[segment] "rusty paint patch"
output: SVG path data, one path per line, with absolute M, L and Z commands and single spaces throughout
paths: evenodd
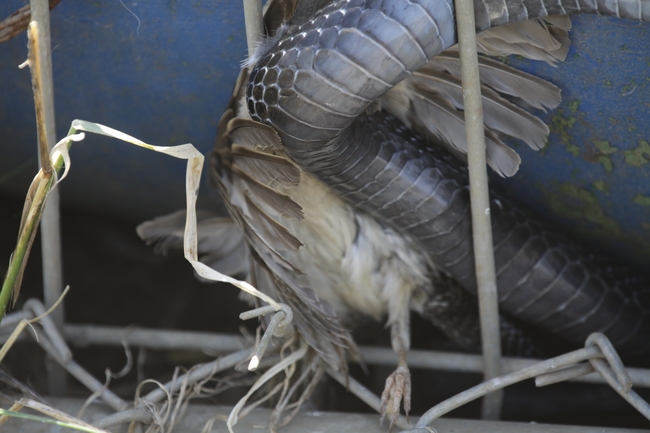
M 624 150 L 625 162 L 632 166 L 639 167 L 644 165 L 650 162 L 650 144 L 644 140 L 640 140 L 639 144 L 636 148 L 629 150 Z
M 608 194 L 609 192 L 609 186 L 605 181 L 601 180 L 597 180 L 591 183 L 598 191 Z
M 610 155 L 617 152 L 619 149 L 610 145 L 609 141 L 599 140 L 593 140 L 592 143 L 598 150 L 600 152 L 594 156 L 594 161 L 602 164 L 607 172 L 610 173 L 613 169 L 613 163 L 611 159 Z
M 572 143 L 572 138 L 569 132 L 574 126 L 578 119 L 576 116 L 572 115 L 565 116 L 565 110 L 561 109 L 558 109 L 555 115 L 551 118 L 550 127 L 551 132 L 558 134 L 561 143 L 565 146 L 567 151 L 576 157 L 580 155 L 580 148 Z M 569 113 L 577 113 L 580 104 L 580 100 L 576 100 L 568 103 L 567 106 Z
M 619 223 L 614 219 L 605 214 L 599 199 L 593 191 L 567 182 L 559 183 L 558 191 L 552 192 L 545 192 L 544 194 L 551 209 L 557 214 L 564 217 L 580 221 L 587 221 L 597 225 L 605 232 L 609 235 L 617 236 L 621 234 L 621 229 Z
M 650 206 L 650 197 L 639 194 L 638 194 L 634 197 L 633 202 L 635 203 L 642 206 Z

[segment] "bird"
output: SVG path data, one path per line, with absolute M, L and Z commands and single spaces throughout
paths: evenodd
M 399 401 L 404 395 L 406 411 L 410 408 L 410 378 L 405 356 L 410 346 L 409 314 L 412 309 L 428 317 L 462 347 L 478 351 L 480 343 L 476 300 L 438 270 L 427 255 L 419 252 L 410 239 L 355 208 L 296 164 L 283 152 L 280 137 L 272 128 L 251 120 L 246 111 L 244 91 L 249 72 L 243 68 L 227 109 L 219 123 L 216 147 L 210 158 L 213 179 L 233 220 L 199 214 L 199 253 L 203 253 L 201 261 L 228 275 L 251 275 L 260 289 L 293 307 L 296 324 L 301 333 L 326 362 L 338 370 L 347 371 L 346 350 L 355 356 L 357 352 L 351 330 L 357 317 L 363 315 L 379 320 L 386 316 L 391 330 L 391 344 L 400 357 L 398 367 L 391 377 L 382 403 L 393 424 L 399 411 Z M 409 125 L 421 125 L 432 140 L 462 155 L 466 150 L 458 149 L 458 134 L 464 134 L 459 80 L 452 74 L 458 71 L 458 54 L 452 49 L 385 96 L 374 109 L 390 111 Z M 513 99 L 537 108 L 555 108 L 561 101 L 560 90 L 550 83 L 485 57 L 480 60 L 488 82 Z M 539 119 L 493 91 L 487 98 L 493 103 L 495 121 L 486 126 L 492 145 L 518 167 L 519 157 L 498 138 L 505 124 L 520 124 L 520 133 L 515 135 L 539 149 L 548 134 L 548 129 Z M 541 21 L 526 23 L 534 36 L 519 44 L 551 63 L 566 56 L 570 21 L 564 17 L 556 20 L 557 27 Z M 181 246 L 184 214 L 180 212 L 141 225 L 138 229 L 140 236 L 157 244 L 158 251 Z M 271 32 L 279 28 L 269 22 L 279 4 L 286 8 L 286 2 L 273 2 L 265 17 Z M 508 38 L 498 29 L 483 36 L 486 42 Z M 512 175 L 513 168 L 503 169 L 497 156 L 491 163 L 498 173 Z M 454 131 L 444 130 L 452 118 Z M 284 17 L 279 22 L 285 25 L 294 17 Z M 552 37 L 551 28 L 561 37 Z M 420 97 L 426 91 L 429 98 Z
M 437 266 L 429 254 L 421 250 L 413 239 L 358 208 L 293 161 L 284 150 L 280 136 L 273 128 L 250 119 L 245 94 L 249 71 L 243 67 L 229 103 L 219 123 L 215 148 L 210 157 L 211 177 L 225 203 L 231 219 L 199 213 L 199 250 L 203 262 L 225 274 L 247 276 L 259 289 L 292 307 L 296 328 L 316 352 L 333 368 L 347 373 L 347 355 L 359 357 L 352 331 L 359 315 L 385 321 L 391 332 L 391 344 L 398 357 L 397 369 L 387 379 L 382 398 L 382 417 L 388 416 L 392 425 L 399 415 L 401 401 L 407 414 L 410 409 L 410 375 L 405 357 L 410 347 L 410 311 L 420 313 L 466 350 L 481 350 L 477 300 Z M 555 85 L 486 57 L 481 58 L 489 163 L 497 174 L 511 177 L 520 165 L 520 157 L 501 140 L 505 134 L 522 140 L 536 150 L 543 146 L 549 129 L 526 108 L 553 109 L 561 102 L 561 92 Z M 444 147 L 461 160 L 466 153 L 457 49 L 453 47 L 388 92 L 368 110 L 388 112 L 431 142 Z M 492 29 L 479 38 L 482 52 L 525 55 L 554 65 L 568 53 L 570 21 L 566 16 Z M 183 211 L 139 225 L 138 234 L 161 250 L 182 245 Z M 317 6 L 310 2 L 273 1 L 264 16 L 268 35 L 283 33 L 284 29 L 313 12 Z M 503 318 L 504 339 L 520 353 L 536 351 L 535 346 L 515 324 Z M 272 36 L 259 46 L 258 53 L 275 40 Z M 513 33 L 525 36 L 508 45 Z M 247 65 L 256 62 L 253 54 Z

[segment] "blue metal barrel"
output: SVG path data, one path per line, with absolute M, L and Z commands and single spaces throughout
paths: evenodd
M 65 136 L 72 120 L 78 118 L 105 124 L 152 144 L 171 145 L 191 142 L 204 154 L 213 147 L 217 123 L 231 94 L 241 61 L 247 55 L 241 1 L 196 0 L 189 2 L 166 1 L 142 2 L 111 0 L 84 1 L 64 0 L 51 12 L 51 22 L 57 137 Z M 89 135 L 84 142 L 74 145 L 71 154 L 73 166 L 69 177 L 61 185 L 63 203 L 122 216 L 145 219 L 184 207 L 184 178 L 185 162 L 151 152 L 111 139 Z M 37 169 L 35 121 L 29 69 L 17 69 L 27 56 L 26 34 L 0 45 L 0 191 L 23 196 Z M 0 20 L 25 4 L 23 0 L 5 0 L 0 3 Z
M 494 179 L 497 183 L 540 214 L 568 231 L 581 237 L 587 244 L 598 247 L 598 252 L 635 261 L 646 268 L 650 254 L 650 25 L 612 18 L 586 15 L 573 18 L 573 27 L 570 33 L 572 45 L 566 61 L 554 68 L 544 63 L 511 58 L 510 64 L 553 82 L 562 89 L 563 102 L 558 109 L 540 116 L 551 128 L 549 144 L 541 152 L 534 152 L 524 144 L 513 144 L 523 161 L 519 172 L 511 179 Z
M 191 2 L 141 2 L 113 0 L 80 1 L 64 0 L 51 14 L 57 134 L 63 137 L 73 119 L 79 118 L 106 124 L 153 144 L 168 145 L 191 142 L 204 153 L 212 149 L 217 122 L 224 109 L 246 50 L 241 1 L 196 0 Z M 511 179 L 492 179 L 495 183 L 550 220 L 579 235 L 603 251 L 643 264 L 650 253 L 650 48 L 650 25 L 594 16 L 575 17 L 571 33 L 572 45 L 567 60 L 556 68 L 512 57 L 509 63 L 554 82 L 563 89 L 563 103 L 557 110 L 540 115 L 552 127 L 549 145 L 538 153 L 519 143 L 512 143 L 524 160 L 519 173 Z M 128 217 L 144 219 L 184 207 L 184 162 L 101 137 L 91 136 L 83 143 L 73 145 L 73 170 L 61 188 L 64 203 Z M 0 46 L 0 192 L 23 195 L 36 170 L 36 135 L 29 71 L 16 68 L 26 57 L 26 36 L 22 35 Z M 7 0 L 0 3 L 0 17 L 6 16 L 24 4 L 19 0 Z

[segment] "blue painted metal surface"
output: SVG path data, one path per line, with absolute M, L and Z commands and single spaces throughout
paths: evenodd
M 212 148 L 217 122 L 228 99 L 246 49 L 241 1 L 196 0 L 189 2 L 124 2 L 137 18 L 117 0 L 78 1 L 64 0 L 52 13 L 53 57 L 58 136 L 64 136 L 73 118 L 81 118 L 109 125 L 153 144 L 167 145 L 192 142 L 204 153 Z M 552 128 L 550 146 L 535 153 L 522 144 L 514 143 L 524 162 L 515 178 L 493 181 L 552 221 L 619 255 L 643 263 L 650 252 L 650 89 L 650 25 L 594 16 L 574 17 L 571 49 L 567 61 L 556 67 L 511 58 L 511 64 L 550 80 L 562 88 L 564 101 L 559 109 L 541 116 Z M 107 139 L 91 137 L 73 148 L 73 171 L 62 187 L 64 202 L 130 217 L 145 218 L 182 208 L 185 163 Z M 0 46 L 0 190 L 23 195 L 36 170 L 34 118 L 29 73 L 16 67 L 26 58 L 26 39 L 23 35 Z M 0 18 L 22 6 L 22 1 L 6 0 L 0 3 Z
M 645 267 L 650 249 L 650 144 L 650 35 L 650 24 L 593 16 L 573 17 L 574 26 L 570 33 L 572 44 L 567 60 L 554 68 L 542 63 L 512 59 L 511 64 L 553 82 L 562 89 L 563 101 L 559 109 L 541 116 L 551 129 L 550 144 L 540 152 L 534 152 L 522 144 L 514 145 L 523 161 L 519 172 L 511 179 L 494 181 L 526 203 L 538 213 L 577 235 L 606 254 L 633 260 Z
M 57 136 L 64 137 L 73 119 L 80 118 L 105 124 L 153 144 L 170 145 L 191 142 L 204 154 L 212 148 L 218 120 L 224 110 L 246 51 L 242 6 L 239 0 L 222 1 L 214 0 L 137 2 L 126 0 L 98 0 L 94 1 L 64 0 L 52 11 L 51 18 Z M 184 207 L 184 162 L 102 137 L 90 136 L 72 149 L 73 168 L 69 178 L 61 185 L 63 202 L 130 217 L 145 218 Z M 0 45 L 0 190 L 23 196 L 37 169 L 35 124 L 29 70 L 16 67 L 26 59 L 26 38 L 24 34 Z M 0 20 L 23 5 L 25 1 L 3 0 L 0 4 Z

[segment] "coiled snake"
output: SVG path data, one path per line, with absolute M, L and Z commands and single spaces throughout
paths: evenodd
M 247 90 L 247 105 L 253 119 L 272 125 L 279 133 L 285 150 L 299 164 L 348 201 L 399 232 L 412 237 L 443 271 L 452 276 L 471 292 L 476 291 L 472 248 L 467 171 L 442 151 L 436 150 L 390 115 L 380 112 L 368 115 L 365 110 L 384 93 L 456 42 L 453 3 L 445 0 L 346 0 L 333 2 L 308 21 L 285 29 L 280 38 L 262 52 L 251 72 Z M 598 261 L 498 194 L 492 191 L 491 208 L 498 290 L 501 311 L 574 342 L 582 342 L 592 331 L 604 332 L 623 354 L 645 353 L 650 347 L 650 298 L 647 282 Z M 646 21 L 650 18 L 650 0 L 618 1 L 541 1 L 483 0 L 475 3 L 477 31 L 500 25 L 550 15 L 573 13 L 596 13 Z

